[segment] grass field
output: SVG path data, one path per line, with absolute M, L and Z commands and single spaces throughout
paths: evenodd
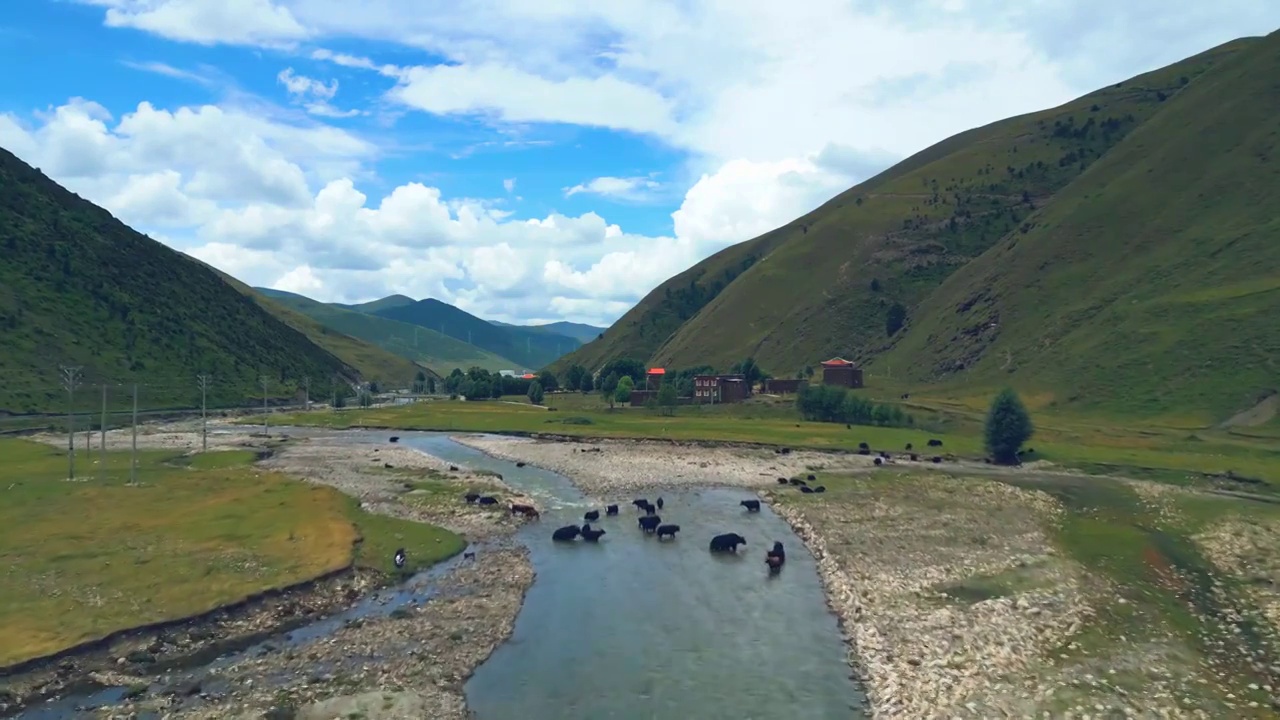
M 745 442 L 855 451 L 860 441 L 890 452 L 903 450 L 908 443 L 921 452 L 929 453 L 926 443 L 931 438 L 944 442 L 938 453 L 978 458 L 983 456 L 980 420 L 958 416 L 943 433 L 930 430 L 868 427 L 799 421 L 785 402 L 775 405 L 751 403 L 713 407 L 680 407 L 672 417 L 642 408 L 605 409 L 593 406 L 592 396 L 548 395 L 553 411 L 512 400 L 507 402 L 432 401 L 391 408 L 273 415 L 273 424 L 314 425 L 337 428 L 372 426 L 445 431 L 547 433 L 589 437 Z M 1164 428 L 1131 428 L 1095 423 L 1086 426 L 1078 417 L 1056 422 L 1053 417 L 1034 416 L 1038 434 L 1027 444 L 1035 451 L 1030 457 L 1104 474 L 1123 474 L 1144 471 L 1174 482 L 1190 482 L 1202 475 L 1233 474 L 1266 482 L 1261 491 L 1280 484 L 1280 442 L 1267 438 L 1246 438 L 1217 432 L 1200 435 Z
M 355 500 L 329 488 L 312 485 L 255 469 L 253 452 L 225 451 L 185 457 L 170 451 L 139 452 L 138 485 L 129 486 L 129 453 L 109 453 L 106 468 L 80 460 L 78 474 L 88 480 L 65 482 L 67 459 L 64 451 L 31 441 L 0 439 L 0 528 L 0 666 L 47 654 L 129 627 L 197 614 L 266 589 L 295 584 L 353 563 L 392 573 L 391 555 L 398 546 L 422 548 L 409 556 L 418 568 L 460 552 L 463 540 L 440 528 L 363 513 Z

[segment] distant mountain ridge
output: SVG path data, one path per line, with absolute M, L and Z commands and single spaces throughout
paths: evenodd
M 373 313 L 351 309 L 358 307 L 380 307 L 387 310 L 406 306 L 399 300 L 406 300 L 411 304 L 416 302 L 401 295 L 356 305 L 326 304 L 298 294 L 266 288 L 255 288 L 273 301 L 304 315 L 333 330 L 362 340 L 403 358 L 420 363 L 440 375 L 446 375 L 455 368 L 466 369 L 475 365 L 491 371 L 520 368 L 519 363 L 452 337 L 440 334 L 438 330 L 396 320 Z
M 509 327 L 522 328 L 532 331 L 548 332 L 573 338 L 582 343 L 586 343 L 596 339 L 604 332 L 606 328 L 586 324 L 561 321 L 538 325 L 520 325 L 495 321 L 489 321 L 493 324 L 502 327 Z
M 501 326 L 482 319 L 449 304 L 433 298 L 428 298 L 409 305 L 385 307 L 370 314 L 427 328 L 514 361 L 525 369 L 540 369 L 581 346 L 582 340 L 540 328 L 528 328 L 517 326 Z

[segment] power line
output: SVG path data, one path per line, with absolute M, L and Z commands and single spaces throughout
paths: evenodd
M 202 451 L 207 451 L 207 393 L 209 376 L 205 374 L 201 374 L 197 376 L 198 383 L 201 393 Z
M 75 475 L 74 428 L 74 391 L 78 383 L 81 370 L 81 366 L 60 366 L 60 371 L 62 378 L 62 383 L 68 394 L 68 405 L 67 409 L 68 429 L 69 479 L 74 480 Z

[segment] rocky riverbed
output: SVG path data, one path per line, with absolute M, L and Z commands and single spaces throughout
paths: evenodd
M 1091 655 L 1081 645 L 1082 634 L 1093 625 L 1100 604 L 1115 594 L 1106 581 L 1058 552 L 1048 536 L 1066 511 L 1050 494 L 971 476 L 950 478 L 923 464 L 903 463 L 898 467 L 934 473 L 870 472 L 869 457 L 812 452 L 778 454 L 768 450 L 702 447 L 642 441 L 558 442 L 488 436 L 464 436 L 458 441 L 497 457 L 531 464 L 565 474 L 589 494 L 611 498 L 630 490 L 677 485 L 729 485 L 756 489 L 792 526 L 816 558 L 831 608 L 841 620 L 852 666 L 864 680 L 874 718 L 1103 717 L 1204 717 L 1175 703 L 1186 688 L 1168 670 L 1164 645 L 1144 645 L 1121 639 L 1124 653 Z M 811 473 L 828 486 L 826 494 L 807 495 L 776 485 L 776 478 Z M 1134 662 L 1145 674 L 1142 687 L 1120 688 L 1114 673 Z
M 499 458 L 515 462 L 524 462 L 570 477 L 584 492 L 603 497 L 643 489 L 664 487 L 731 486 L 758 488 L 774 486 L 778 477 L 790 477 L 821 470 L 830 471 L 867 470 L 874 467 L 872 457 L 847 454 L 842 455 L 796 450 L 783 454 L 767 449 L 711 446 L 635 440 L 606 440 L 587 442 L 548 441 L 526 438 L 485 435 L 461 435 L 452 437 L 455 441 Z
M 202 683 L 182 683 L 158 698 L 135 704 L 127 704 L 104 711 L 104 717 L 127 718 L 141 710 L 160 711 L 167 717 L 207 719 L 281 717 L 320 719 L 358 717 L 368 720 L 428 717 L 443 720 L 463 720 L 467 715 L 463 686 L 470 674 L 509 636 L 524 595 L 535 578 L 525 548 L 513 546 L 481 552 L 437 582 L 441 595 L 383 617 L 353 622 L 329 636 L 304 644 L 246 659 L 218 671 Z M 204 684 L 222 688 L 211 692 Z

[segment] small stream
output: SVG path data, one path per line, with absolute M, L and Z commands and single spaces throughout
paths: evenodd
M 498 472 L 508 484 L 533 497 L 544 511 L 542 519 L 523 528 L 518 537 L 529 546 L 537 577 L 528 593 L 511 638 L 480 667 L 464 688 L 477 720 L 692 717 L 701 720 L 797 720 L 864 717 L 862 692 L 851 678 L 835 617 L 826 607 L 814 560 L 783 520 L 764 506 L 760 513 L 747 513 L 737 503 L 754 495 L 749 491 L 715 488 L 664 492 L 663 521 L 682 525 L 677 540 L 660 542 L 638 530 L 631 496 L 608 499 L 622 506 L 619 517 L 603 517 L 592 525 L 608 531 L 599 544 L 550 542 L 551 531 L 562 525 L 582 522 L 582 513 L 593 507 L 569 480 L 554 473 L 497 459 L 451 441 L 445 434 L 402 432 L 400 443 L 461 466 Z M 218 671 L 241 660 L 325 637 L 354 619 L 385 615 L 406 604 L 426 602 L 438 591 L 432 583 L 462 561 L 460 556 L 363 600 L 349 610 L 170 676 L 148 689 L 151 693 L 198 680 L 205 692 L 220 693 Z M 15 716 L 24 720 L 52 720 L 76 716 L 91 708 L 118 703 L 128 689 L 109 688 L 47 702 Z M 706 547 L 710 537 L 734 531 L 749 539 L 739 556 L 711 555 Z M 776 539 L 787 546 L 787 565 L 779 575 L 769 576 L 762 557 Z M 380 431 L 341 432 L 354 442 L 384 443 L 387 434 Z M 285 684 L 293 678 L 262 678 L 262 682 Z

